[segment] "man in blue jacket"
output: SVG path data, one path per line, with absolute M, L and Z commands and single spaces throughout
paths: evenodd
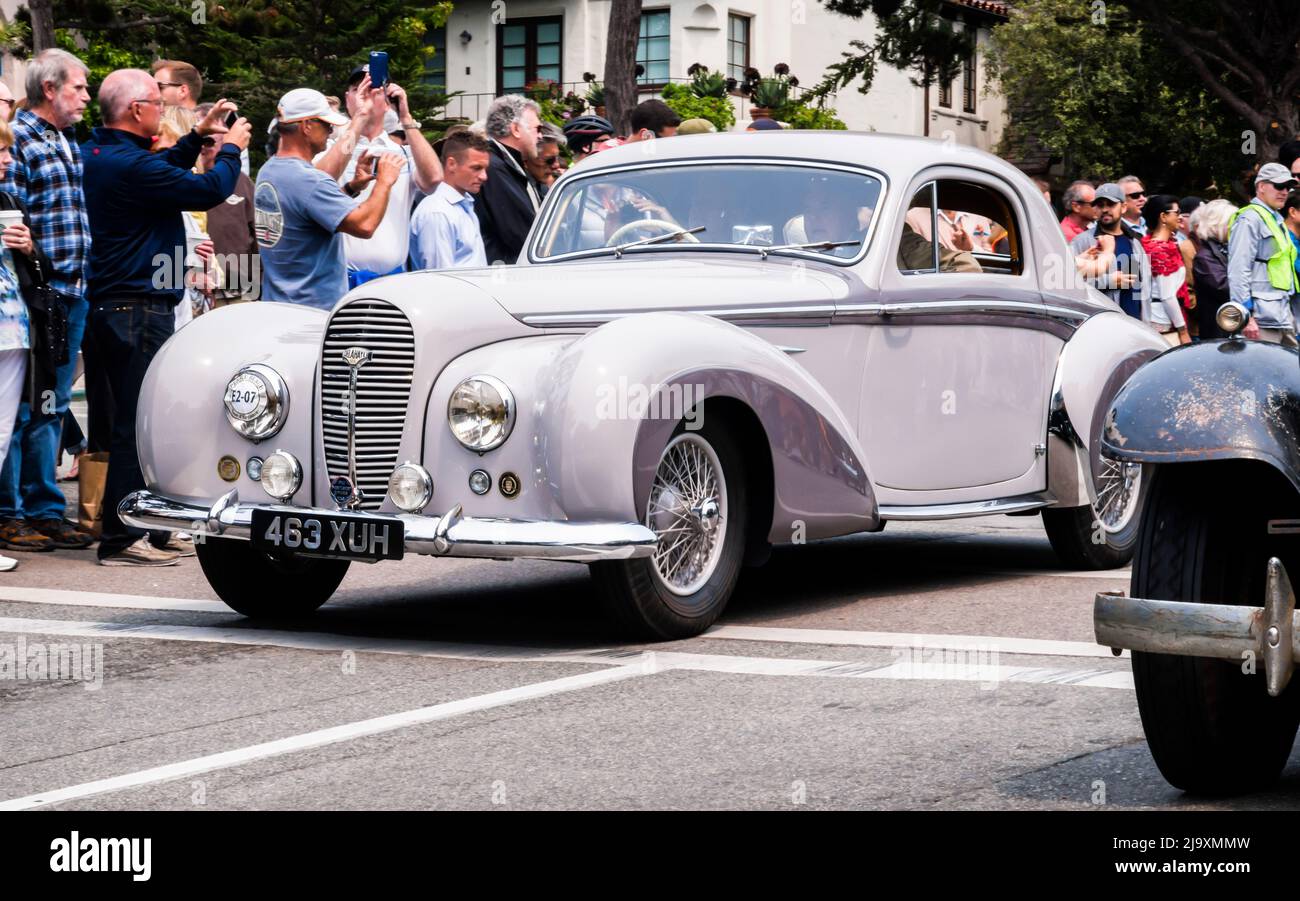
M 173 282 L 174 260 L 187 249 L 181 211 L 211 209 L 232 193 L 240 170 L 240 153 L 249 142 L 250 126 L 242 117 L 227 131 L 223 123 L 234 104 L 221 99 L 193 131 L 163 153 L 149 151 L 161 123 L 163 103 L 155 77 L 142 70 L 126 69 L 109 73 L 99 88 L 98 99 L 104 123 L 82 147 L 85 197 L 92 241 L 87 268 L 89 326 L 116 405 L 103 507 L 103 532 L 98 552 L 100 564 L 157 566 L 177 563 L 179 546 L 173 539 L 163 548 L 154 547 L 144 531 L 126 527 L 117 514 L 118 503 L 130 492 L 145 487 L 135 442 L 136 408 L 147 366 L 173 331 L 175 305 L 181 299 L 185 285 Z M 201 150 L 204 137 L 219 134 L 223 143 L 211 170 L 201 175 L 191 172 Z

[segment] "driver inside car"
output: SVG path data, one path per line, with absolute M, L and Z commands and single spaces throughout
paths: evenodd
M 805 211 L 787 221 L 783 228 L 784 242 L 788 244 L 808 244 L 818 242 L 864 241 L 874 210 L 850 190 L 844 179 L 824 177 L 813 178 L 806 195 Z M 824 250 L 825 253 L 847 258 L 856 256 L 862 247 L 859 243 Z

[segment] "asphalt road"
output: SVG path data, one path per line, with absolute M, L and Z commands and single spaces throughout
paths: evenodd
M 996 517 L 939 524 L 891 524 L 886 532 L 780 550 L 765 567 L 747 572 L 719 628 L 697 639 L 656 645 L 622 645 L 600 617 L 585 567 L 555 563 L 414 559 L 377 566 L 353 565 L 340 590 L 310 625 L 291 631 L 251 623 L 219 605 L 192 557 L 175 567 L 146 570 L 98 567 L 91 551 L 21 555 L 21 568 L 0 576 L 0 656 L 85 646 L 79 678 L 0 679 L 0 809 L 975 809 L 1292 808 L 1300 806 L 1300 753 L 1273 791 L 1230 800 L 1190 799 L 1161 780 L 1143 740 L 1127 661 L 1092 644 L 1091 607 L 1095 591 L 1127 587 L 1128 572 L 1076 573 L 1059 569 L 1037 518 Z

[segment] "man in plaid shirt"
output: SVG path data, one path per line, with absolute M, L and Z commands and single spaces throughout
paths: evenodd
M 85 283 L 90 234 L 83 192 L 83 164 L 72 126 L 81 119 L 89 100 L 86 64 L 68 52 L 51 48 L 34 57 L 25 73 L 29 109 L 19 110 L 11 125 L 14 135 L 12 174 L 0 186 L 14 195 L 31 215 L 33 238 L 50 257 L 55 271 L 47 275 L 53 288 L 63 294 L 68 307 L 69 361 L 59 369 L 55 394 L 34 411 L 25 403 L 20 408 L 8 453 L 0 472 L 0 547 L 25 551 L 88 547 L 94 535 L 64 520 L 66 500 L 55 479 L 63 415 L 68 409 L 76 361 L 86 321 Z

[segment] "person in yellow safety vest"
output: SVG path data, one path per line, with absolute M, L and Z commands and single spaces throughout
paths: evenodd
M 1229 242 L 1228 281 L 1230 299 L 1244 305 L 1253 315 L 1243 333 L 1244 337 L 1297 347 L 1295 318 L 1292 308 L 1293 297 L 1300 292 L 1295 268 L 1297 252 L 1289 237 L 1279 212 L 1290 190 L 1299 183 L 1286 168 L 1276 163 L 1268 163 L 1261 167 L 1255 179 L 1256 195 L 1251 202 L 1236 212 L 1230 221 Z

